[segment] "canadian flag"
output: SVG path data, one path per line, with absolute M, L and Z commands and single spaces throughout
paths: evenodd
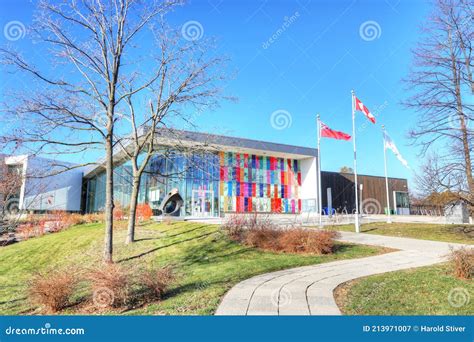
M 320 122 L 321 128 L 321 137 L 334 138 L 334 139 L 343 140 L 350 140 L 351 138 L 351 136 L 343 132 L 333 130 L 326 125 L 324 123 Z
M 373 123 L 375 124 L 376 121 L 374 116 L 364 104 L 355 96 L 354 95 L 355 103 L 355 110 L 363 112 L 366 117 Z

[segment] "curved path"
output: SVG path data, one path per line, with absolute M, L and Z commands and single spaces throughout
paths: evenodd
M 340 315 L 341 313 L 335 302 L 332 291 L 340 284 L 353 279 L 376 274 L 415 267 L 425 266 L 445 261 L 451 247 L 456 248 L 463 246 L 459 244 L 375 235 L 341 232 L 340 241 L 393 248 L 400 251 L 364 258 L 344 260 L 290 269 L 259 275 L 241 282 L 235 286 L 226 294 L 217 310 L 215 315 Z

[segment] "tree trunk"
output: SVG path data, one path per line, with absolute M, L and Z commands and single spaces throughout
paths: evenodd
M 113 195 L 113 147 L 112 134 L 110 131 L 106 138 L 105 146 L 106 150 L 106 187 L 105 210 L 105 240 L 103 260 L 107 263 L 112 263 L 113 243 L 113 212 L 114 208 Z
M 130 209 L 128 225 L 128 231 L 126 241 L 126 245 L 135 241 L 135 230 L 136 218 L 136 214 L 138 199 L 139 190 L 140 186 L 141 178 L 140 176 L 134 176 L 132 186 L 132 190 L 130 202 Z
M 468 185 L 469 192 L 469 196 L 468 200 L 473 204 L 474 190 L 474 182 L 472 172 L 472 163 L 470 153 L 469 141 L 463 106 L 460 81 L 461 76 L 457 66 L 456 59 L 451 43 L 451 40 L 449 40 L 451 53 L 451 66 L 452 70 L 454 87 L 456 100 L 456 107 L 460 125 L 461 139 L 463 147 L 463 151 L 465 162 L 465 169 L 466 177 Z M 448 32 L 450 38 L 450 32 Z
M 474 203 L 474 183 L 472 171 L 472 162 L 470 154 L 470 149 L 467 128 L 465 118 L 462 112 L 459 114 L 460 120 L 460 126 L 462 137 L 463 150 L 465 161 L 465 169 L 468 186 L 469 192 L 469 199 L 470 203 Z M 460 98 L 458 100 L 458 110 L 461 105 Z

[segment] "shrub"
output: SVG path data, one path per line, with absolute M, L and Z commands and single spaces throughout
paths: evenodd
M 73 213 L 74 214 L 69 214 L 64 217 L 64 222 L 67 227 L 86 223 L 86 221 L 84 215 Z
M 53 269 L 41 273 L 37 273 L 28 283 L 28 293 L 31 300 L 34 304 L 41 305 L 51 312 L 57 312 L 67 307 L 70 303 L 70 299 L 77 285 L 77 280 L 74 274 L 76 273 L 69 270 L 51 270 Z
M 123 220 L 125 219 L 125 215 L 123 207 L 119 204 L 115 204 L 113 211 L 113 219 L 116 220 Z
M 229 238 L 234 241 L 239 241 L 239 242 L 243 240 L 244 230 L 247 221 L 245 216 L 243 215 L 231 215 L 225 222 L 222 227 L 222 228 L 226 233 Z
M 39 221 L 38 222 L 28 223 L 30 222 L 19 224 L 16 230 L 17 234 L 19 235 L 22 240 L 28 240 L 29 238 L 41 236 L 45 234 L 45 232 L 46 222 L 42 221 L 43 222 Z
M 155 299 L 160 300 L 172 281 L 175 279 L 173 270 L 171 266 L 167 266 L 158 269 L 144 270 L 140 275 L 140 284 L 143 288 L 148 300 L 151 299 Z
M 472 279 L 474 276 L 474 249 L 470 249 L 463 247 L 456 250 L 452 249 L 450 255 L 450 262 L 453 269 L 453 272 L 456 277 L 463 279 Z
M 145 221 L 150 219 L 153 215 L 153 213 L 151 207 L 146 203 L 141 203 L 137 205 L 136 212 L 136 216 L 137 220 L 141 221 Z
M 319 230 L 308 230 L 300 228 L 295 228 L 284 230 L 280 229 L 266 216 L 254 215 L 234 215 L 228 218 L 222 227 L 230 239 L 244 244 L 253 247 L 275 251 L 294 253 L 299 253 L 322 254 L 332 253 L 334 248 L 334 239 L 338 237 L 338 233 L 333 231 Z
M 104 220 L 104 215 L 101 213 L 94 213 L 90 214 L 87 214 L 83 215 L 83 219 L 84 223 L 92 223 L 103 222 Z
M 123 268 L 116 264 L 106 264 L 90 271 L 87 278 L 91 281 L 92 295 L 92 299 L 95 305 L 99 307 L 106 308 L 126 306 L 129 301 L 131 282 L 131 278 L 130 273 L 125 271 Z
M 262 226 L 249 229 L 245 232 L 245 239 L 244 243 L 249 246 L 264 249 L 272 250 L 277 251 L 281 249 L 280 242 L 280 237 L 282 232 L 273 228 L 269 227 Z
M 283 251 L 287 252 L 296 253 L 326 254 L 332 253 L 334 248 L 334 240 L 338 235 L 338 233 L 334 231 L 321 230 L 315 231 L 306 230 L 299 228 L 284 231 L 279 238 L 279 243 Z

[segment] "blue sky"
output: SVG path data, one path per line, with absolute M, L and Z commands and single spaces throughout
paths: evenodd
M 238 97 L 238 102 L 223 102 L 217 110 L 202 113 L 199 118 L 198 129 L 237 136 L 312 147 L 316 146 L 316 132 L 315 115 L 320 112 L 322 120 L 332 128 L 352 134 L 350 89 L 355 89 L 356 94 L 377 117 L 377 125 L 372 125 L 361 113 L 357 113 L 358 168 L 360 173 L 383 175 L 383 149 L 380 123 L 384 124 L 402 154 L 414 170 L 418 166 L 417 148 L 410 145 L 406 132 L 416 124 L 416 114 L 399 104 L 407 95 L 401 80 L 407 76 L 411 61 L 410 49 L 414 47 L 419 37 L 419 26 L 430 12 L 430 4 L 424 1 L 394 0 L 346 1 L 312 0 L 285 1 L 229 0 L 195 0 L 177 10 L 170 18 L 174 25 L 180 26 L 190 21 L 197 21 L 202 27 L 204 37 L 217 37 L 219 52 L 229 57 L 228 71 L 236 75 L 227 83 L 226 94 Z M 352 142 L 324 139 L 322 145 L 322 166 L 324 170 L 337 170 L 344 165 L 352 166 Z M 31 24 L 34 5 L 26 0 L 3 0 L 0 22 L 2 28 L 11 21 L 20 21 L 26 26 Z M 392 153 L 388 152 L 389 176 L 412 179 L 412 172 L 403 167 Z M 277 130 L 270 120 L 275 110 L 288 116 L 292 122 Z M 1 71 L 1 89 L 21 85 L 16 77 Z M 13 43 L 27 55 L 33 52 L 27 36 Z M 363 33 L 364 23 L 375 28 L 376 36 Z M 0 43 L 5 45 L 6 41 L 3 33 Z M 44 67 L 44 62 L 38 58 L 38 63 Z

